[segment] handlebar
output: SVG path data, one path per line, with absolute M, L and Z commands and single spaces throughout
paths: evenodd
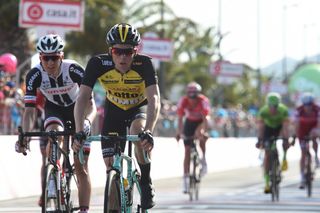
M 56 140 L 56 137 L 61 136 L 72 136 L 74 135 L 74 131 L 69 130 L 61 131 L 53 131 L 44 132 L 46 131 L 36 132 L 24 132 L 21 126 L 19 126 L 18 129 L 18 140 L 21 147 L 25 147 L 25 144 L 24 146 L 23 141 L 25 137 L 48 137 L 54 140 Z M 23 152 L 23 155 L 27 155 L 27 153 L 25 152 Z

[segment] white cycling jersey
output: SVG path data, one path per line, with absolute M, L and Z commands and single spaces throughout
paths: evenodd
M 84 75 L 84 69 L 75 61 L 73 60 L 63 59 L 60 68 L 60 75 L 56 78 L 50 77 L 46 71 L 43 68 L 40 63 L 33 68 L 29 71 L 26 77 L 26 94 L 24 98 L 26 108 L 27 107 L 36 107 L 37 89 L 39 89 L 45 97 L 47 101 L 51 102 L 56 105 L 61 106 L 69 106 L 73 104 L 76 100 L 78 95 L 79 89 L 82 79 Z

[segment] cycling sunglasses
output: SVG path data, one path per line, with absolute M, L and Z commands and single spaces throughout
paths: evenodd
M 114 54 L 118 56 L 123 55 L 128 56 L 132 56 L 136 51 L 136 49 L 134 48 L 120 48 L 112 47 L 111 51 L 113 55 Z
M 50 60 L 55 61 L 59 60 L 61 57 L 60 55 L 42 55 L 41 57 L 45 62 L 46 60 L 46 62 Z

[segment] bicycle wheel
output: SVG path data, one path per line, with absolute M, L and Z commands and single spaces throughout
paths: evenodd
M 55 169 L 52 165 L 48 165 L 46 169 L 46 176 L 45 183 L 43 188 L 42 197 L 43 202 L 42 203 L 42 212 L 45 213 L 50 213 L 66 211 L 65 202 L 65 198 L 62 194 L 61 187 L 61 181 L 59 173 L 56 168 Z
M 121 202 L 120 183 L 119 175 L 115 170 L 111 170 L 108 172 L 106 186 L 105 185 L 104 203 L 104 213 L 121 213 Z
M 309 152 L 307 155 L 307 163 L 306 168 L 307 166 L 305 176 L 306 182 L 307 196 L 310 197 L 311 197 L 312 193 L 312 180 L 313 178 L 311 166 L 312 162 L 311 161 L 311 156 Z
M 272 154 L 271 159 L 271 173 L 270 177 L 271 181 L 271 193 L 272 201 L 279 201 L 279 185 L 280 173 L 279 162 L 276 154 Z
M 78 181 L 75 174 L 74 173 L 73 168 L 72 171 L 70 173 L 66 172 L 65 174 L 69 176 L 66 176 L 66 186 L 65 190 L 66 194 L 66 200 L 67 206 L 66 204 L 67 212 L 71 212 L 75 211 L 80 210 L 80 208 L 78 204 L 77 206 L 75 201 L 78 199 Z
M 194 153 L 191 160 L 190 165 L 191 170 L 189 190 L 189 197 L 190 201 L 194 200 L 198 200 L 199 194 L 199 190 L 200 174 L 199 161 L 197 153 Z

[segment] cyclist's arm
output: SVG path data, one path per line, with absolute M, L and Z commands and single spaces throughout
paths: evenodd
M 97 113 L 97 110 L 93 94 L 92 92 L 91 97 L 91 98 L 89 102 L 87 107 L 86 108 L 86 114 L 85 119 L 90 120 L 88 121 L 92 124 Z
M 23 115 L 22 126 L 23 131 L 29 132 L 30 131 L 33 129 L 36 119 L 37 115 L 36 107 L 25 107 Z
M 89 106 L 90 105 L 94 102 L 93 97 L 91 100 L 92 88 L 90 87 L 85 85 L 81 85 L 79 95 L 76 102 L 74 110 L 74 115 L 76 128 L 76 132 L 83 131 L 83 125 L 84 121 L 86 118 L 91 119 L 90 121 L 92 122 L 96 112 L 95 105 Z M 91 108 L 91 112 L 90 110 L 87 110 Z M 88 116 L 88 117 L 85 116 L 89 115 Z
M 144 128 L 145 131 L 150 130 L 148 131 L 153 132 L 155 125 L 159 115 L 160 109 L 160 95 L 159 88 L 157 84 L 154 84 L 147 87 L 146 88 L 146 95 L 148 103 L 147 106 L 147 115 L 145 129 Z
M 290 121 L 288 117 L 284 119 L 282 125 L 282 133 L 284 138 L 288 138 L 289 136 L 289 129 Z
M 183 131 L 183 116 L 179 115 L 178 115 L 177 134 L 179 136 L 181 136 Z
M 262 139 L 263 138 L 265 125 L 263 120 L 261 119 L 263 118 L 258 118 L 257 120 L 258 134 L 258 138 Z

